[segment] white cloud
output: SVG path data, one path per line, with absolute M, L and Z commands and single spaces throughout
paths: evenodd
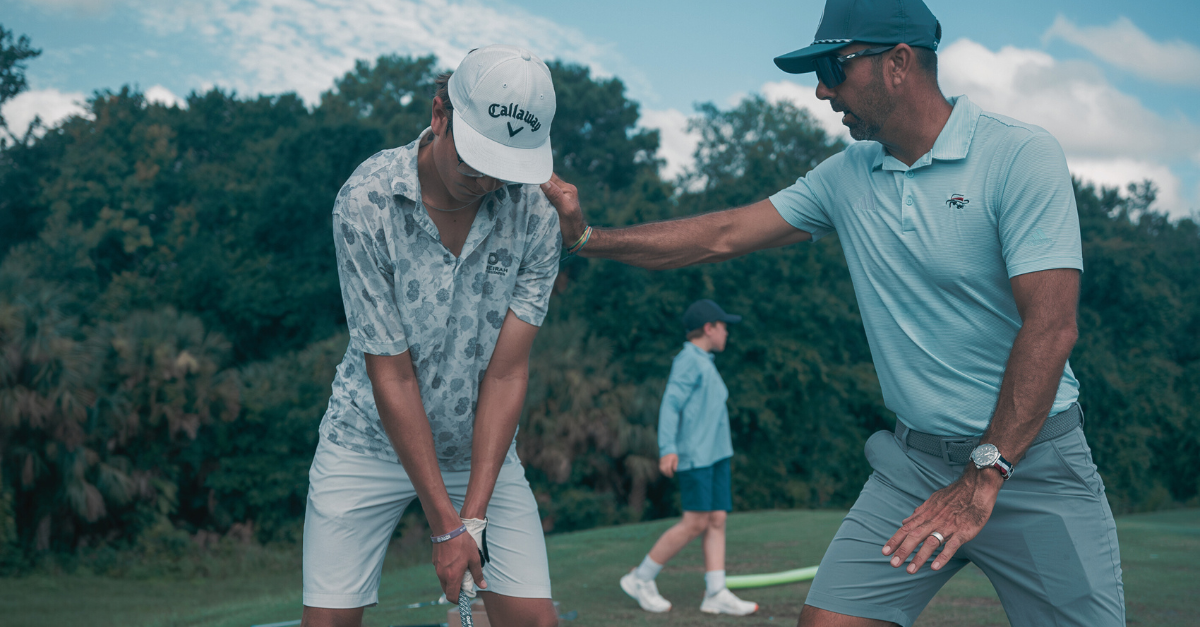
M 831 138 L 840 138 L 847 142 L 855 141 L 850 137 L 847 127 L 841 123 L 842 115 L 833 111 L 829 103 L 815 98 L 815 88 L 785 80 L 774 82 L 769 82 L 763 85 L 762 92 L 765 98 L 770 102 L 775 103 L 785 99 L 800 108 L 806 109 Z
M 145 100 L 151 103 L 158 103 L 168 107 L 175 106 L 186 107 L 186 102 L 162 85 L 156 85 L 144 91 Z
M 1161 161 L 1194 156 L 1200 143 L 1200 127 L 1181 115 L 1168 119 L 1144 107 L 1136 97 L 1122 92 L 1112 85 L 1094 65 L 1080 61 L 1060 61 L 1041 51 L 1006 47 L 994 52 L 968 39 L 961 39 L 943 49 L 939 60 L 941 84 L 946 95 L 965 94 L 986 109 L 1043 127 L 1059 140 L 1067 154 L 1082 158 L 1129 157 Z
M 1126 158 L 1121 158 L 1094 160 L 1068 158 L 1069 167 L 1073 174 L 1083 180 L 1092 182 L 1100 187 L 1114 187 L 1120 189 L 1123 195 L 1127 195 L 1126 188 L 1129 183 L 1139 183 L 1147 179 L 1152 180 L 1158 188 L 1158 197 L 1153 209 L 1167 212 L 1177 217 L 1190 215 L 1196 208 L 1195 197 L 1187 199 L 1182 182 L 1167 165 L 1148 161 Z
M 373 60 L 383 54 L 435 54 L 443 66 L 454 67 L 470 49 L 497 42 L 526 47 L 545 60 L 557 58 L 586 65 L 598 76 L 611 76 L 617 68 L 633 92 L 649 93 L 649 83 L 608 45 L 515 7 L 487 6 L 475 1 L 425 0 L 197 0 L 167 3 L 138 0 L 143 24 L 163 35 L 188 31 L 197 33 L 226 52 L 237 74 L 212 78 L 214 82 L 251 94 L 294 91 L 311 104 L 359 59 Z
M 27 91 L 19 94 L 4 104 L 2 113 L 8 127 L 13 134 L 19 136 L 23 135 L 36 116 L 40 116 L 42 123 L 48 127 L 52 127 L 72 115 L 83 115 L 87 113 L 83 105 L 85 98 L 84 94 L 79 92 L 62 92 L 56 89 L 44 89 Z
M 1140 76 L 1157 82 L 1194 87 L 1200 87 L 1200 48 L 1180 40 L 1159 42 L 1152 39 L 1127 18 L 1121 17 L 1108 26 L 1081 27 L 1060 14 L 1043 36 L 1043 42 L 1058 38 L 1084 48 L 1111 65 L 1133 72 Z
M 688 132 L 687 127 L 689 116 L 675 109 L 655 110 L 642 108 L 639 123 L 641 127 L 659 130 L 660 142 L 657 157 L 665 160 L 665 164 L 660 170 L 660 175 L 667 180 L 674 180 L 694 165 L 694 153 L 699 142 L 699 134 Z
M 674 109 L 654 110 L 643 108 L 639 126 L 655 129 L 660 131 L 660 148 L 657 156 L 666 162 L 660 173 L 665 179 L 672 180 L 694 166 L 694 154 L 700 138 L 698 134 L 687 130 L 688 121 L 693 117 Z M 785 80 L 764 84 L 760 92 L 772 104 L 782 101 L 789 101 L 800 108 L 807 109 L 817 123 L 832 137 L 839 137 L 848 142 L 852 141 L 845 126 L 841 124 L 841 116 L 832 110 L 828 103 L 816 100 L 814 88 Z M 737 92 L 726 99 L 728 107 L 736 107 L 748 94 Z
M 62 10 L 73 11 L 85 13 L 102 13 L 112 8 L 117 0 L 25 0 L 26 3 L 41 9 Z

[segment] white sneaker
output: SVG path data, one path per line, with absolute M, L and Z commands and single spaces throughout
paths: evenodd
M 649 612 L 660 613 L 669 611 L 673 605 L 660 595 L 653 580 L 647 581 L 637 577 L 632 571 L 620 578 L 620 586 L 623 591 L 638 602 L 642 609 Z
M 748 615 L 758 610 L 758 604 L 740 599 L 727 588 L 724 588 L 716 594 L 710 596 L 706 594 L 700 607 L 701 612 L 713 614 L 726 614 L 738 616 Z

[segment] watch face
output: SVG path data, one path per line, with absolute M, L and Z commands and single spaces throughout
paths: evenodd
M 992 444 L 983 444 L 974 449 L 971 456 L 972 461 L 980 468 L 990 467 L 1001 457 L 997 447 Z

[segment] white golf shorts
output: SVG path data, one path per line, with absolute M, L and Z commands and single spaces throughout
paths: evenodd
M 310 471 L 310 482 L 303 537 L 303 605 L 331 609 L 363 607 L 376 604 L 383 562 L 389 541 L 403 512 L 418 495 L 402 465 L 358 453 L 321 438 Z M 490 561 L 482 570 L 490 592 L 506 596 L 526 598 L 552 598 L 547 553 L 537 505 L 514 448 L 510 450 L 500 472 L 487 511 L 488 520 L 487 539 Z M 441 472 L 449 496 L 457 509 L 463 507 L 470 471 Z

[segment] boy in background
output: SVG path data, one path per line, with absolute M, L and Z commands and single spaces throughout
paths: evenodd
M 728 391 L 714 364 L 714 353 L 724 351 L 728 333 L 726 324 L 739 322 L 742 316 L 726 314 L 715 302 L 705 299 L 691 304 L 683 316 L 688 341 L 674 359 L 660 410 L 658 437 L 660 453 L 659 469 L 669 478 L 678 472 L 682 499 L 683 519 L 661 536 L 639 566 L 620 579 L 621 589 L 635 599 L 644 610 L 657 613 L 669 611 L 673 605 L 658 593 L 655 580 L 663 565 L 692 540 L 703 534 L 706 592 L 700 607 L 701 611 L 714 614 L 749 615 L 758 609 L 757 604 L 739 599 L 725 586 L 725 525 L 727 514 L 732 508 L 730 459 L 733 453 L 726 402 Z

